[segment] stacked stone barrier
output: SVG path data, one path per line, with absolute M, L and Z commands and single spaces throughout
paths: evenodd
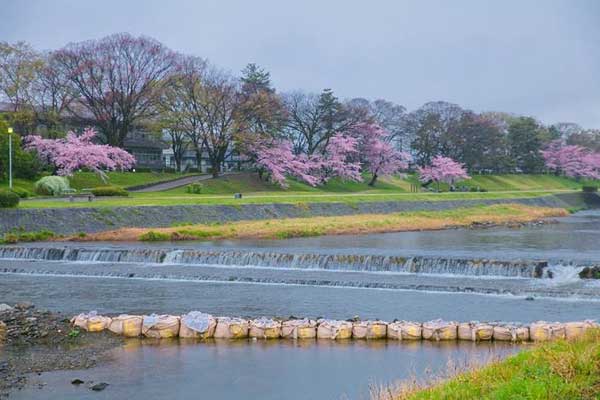
M 195 310 L 184 315 L 133 315 L 123 314 L 113 317 L 99 315 L 93 311 L 75 316 L 70 320 L 74 326 L 89 332 L 100 332 L 106 330 L 121 336 L 128 337 L 203 339 L 284 339 L 305 340 L 312 339 L 347 340 L 352 339 L 413 341 L 417 340 L 440 341 L 454 341 L 458 340 L 477 342 L 485 341 L 524 342 L 528 341 L 541 342 L 559 339 L 575 339 L 584 335 L 587 330 L 600 328 L 600 324 L 592 320 L 568 322 L 553 322 L 539 321 L 526 325 L 514 323 L 472 321 L 468 322 L 445 321 L 440 319 L 425 322 L 403 321 L 360 320 L 302 319 L 291 318 L 286 320 L 262 317 L 257 319 L 248 319 L 236 317 L 216 317 Z

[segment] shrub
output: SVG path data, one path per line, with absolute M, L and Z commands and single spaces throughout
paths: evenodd
M 593 193 L 598 192 L 598 187 L 596 186 L 583 186 L 582 188 L 583 192 L 589 193 Z
M 51 195 L 55 196 L 60 195 L 68 191 L 70 188 L 68 179 L 66 177 L 58 176 L 46 176 L 37 181 L 34 185 L 34 189 L 37 194 L 44 195 Z
M 165 241 L 170 240 L 171 236 L 169 235 L 170 234 L 153 231 L 149 231 L 139 236 L 139 240 L 142 241 Z
M 193 183 L 188 185 L 187 184 L 186 189 L 187 193 L 194 194 L 199 194 L 202 192 L 203 186 L 201 183 Z
M 11 189 L 11 191 L 19 196 L 19 198 L 25 199 L 31 196 L 32 195 L 28 190 L 20 188 L 15 188 Z
M 116 186 L 101 186 L 99 187 L 93 188 L 91 192 L 96 196 L 128 196 L 129 194 L 126 190 L 120 187 Z
M 0 208 L 12 208 L 16 207 L 19 203 L 20 199 L 18 195 L 17 194 L 10 191 L 0 190 Z
M 14 231 L 7 233 L 6 232 L 1 240 L 0 238 L 0 243 L 9 244 L 14 244 L 20 242 L 26 242 L 45 241 L 56 237 L 56 234 L 54 232 L 47 230 L 40 230 L 42 231 L 26 232 Z

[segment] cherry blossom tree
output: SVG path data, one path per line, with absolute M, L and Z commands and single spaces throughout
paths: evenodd
M 594 153 L 584 147 L 575 145 L 567 145 L 561 140 L 555 140 L 549 144 L 545 150 L 541 151 L 543 157 L 548 168 L 558 174 L 563 173 L 566 177 L 579 178 L 600 179 L 600 153 Z
M 318 178 L 312 175 L 311 172 L 314 168 L 313 163 L 308 160 L 304 159 L 293 154 L 291 142 L 286 141 L 282 141 L 277 143 L 274 147 L 265 147 L 257 152 L 257 165 L 264 167 L 269 173 L 273 181 L 284 187 L 288 186 L 285 180 L 285 175 L 290 175 L 312 186 L 316 186 L 319 182 Z
M 337 133 L 330 139 L 325 151 L 325 153 L 322 157 L 314 156 L 310 159 L 312 165 L 320 170 L 318 173 L 321 182 L 325 183 L 330 179 L 336 177 L 346 181 L 362 181 L 361 171 L 361 167 L 359 159 L 358 140 L 353 137 L 339 133 Z
M 439 190 L 439 183 L 442 182 L 452 184 L 457 181 L 465 179 L 469 179 L 469 177 L 466 170 L 462 164 L 455 161 L 450 158 L 438 155 L 432 159 L 431 164 L 423 167 L 418 167 L 419 178 L 421 182 L 436 182 Z
M 367 171 L 372 175 L 368 185 L 373 186 L 379 176 L 389 176 L 408 168 L 411 157 L 409 153 L 397 151 L 390 142 L 392 135 L 378 124 L 360 124 L 351 130 L 352 135 L 359 141 L 359 150 L 363 165 L 363 170 Z
M 26 136 L 26 150 L 34 150 L 38 153 L 39 157 L 55 167 L 56 175 L 71 176 L 75 170 L 84 168 L 98 173 L 103 180 L 108 180 L 104 170 L 125 170 L 133 167 L 135 163 L 135 158 L 125 150 L 107 145 L 103 145 L 92 143 L 97 134 L 93 128 L 86 128 L 79 137 L 75 132 L 68 132 L 64 139 L 45 139 L 37 135 Z
M 292 176 L 312 186 L 316 186 L 319 182 L 319 179 L 310 173 L 317 169 L 317 165 L 303 155 L 295 155 L 292 150 L 292 145 L 289 141 L 261 139 L 251 144 L 246 143 L 245 149 L 243 154 L 254 165 L 258 172 L 260 180 L 265 173 L 269 176 L 272 182 L 284 188 L 288 187 L 287 180 L 287 176 Z

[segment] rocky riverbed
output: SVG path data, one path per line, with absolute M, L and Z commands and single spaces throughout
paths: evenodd
M 72 329 L 67 316 L 45 310 L 37 309 L 33 304 L 24 302 L 11 306 L 4 304 L 0 304 L 0 399 L 9 397 L 9 390 L 17 390 L 27 384 L 29 374 L 57 370 L 91 368 L 99 362 L 109 358 L 108 351 L 122 344 L 121 339 L 110 334 L 87 334 L 86 332 Z M 73 384 L 86 384 L 93 390 L 99 389 L 102 385 L 98 382 L 79 382 L 75 379 Z

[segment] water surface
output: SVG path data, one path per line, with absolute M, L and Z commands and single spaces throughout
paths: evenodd
M 448 344 L 427 342 L 405 343 L 394 341 L 352 341 L 344 343 L 329 341 L 288 341 L 228 342 L 193 344 L 164 343 L 158 346 L 135 340 L 114 352 L 114 361 L 89 370 L 53 372 L 31 377 L 32 385 L 11 395 L 11 399 L 42 399 L 47 400 L 80 399 L 135 399 L 154 400 L 175 398 L 186 399 L 196 398 L 209 399 L 319 400 L 326 399 L 368 399 L 369 385 L 378 385 L 415 377 L 421 378 L 446 370 L 447 364 L 464 365 L 469 361 L 487 361 L 516 352 L 519 346 L 499 343 L 477 344 L 466 342 Z M 106 382 L 111 385 L 102 392 L 93 392 L 84 385 L 76 386 L 69 384 L 75 377 L 85 381 Z M 41 390 L 36 383 L 45 383 Z

